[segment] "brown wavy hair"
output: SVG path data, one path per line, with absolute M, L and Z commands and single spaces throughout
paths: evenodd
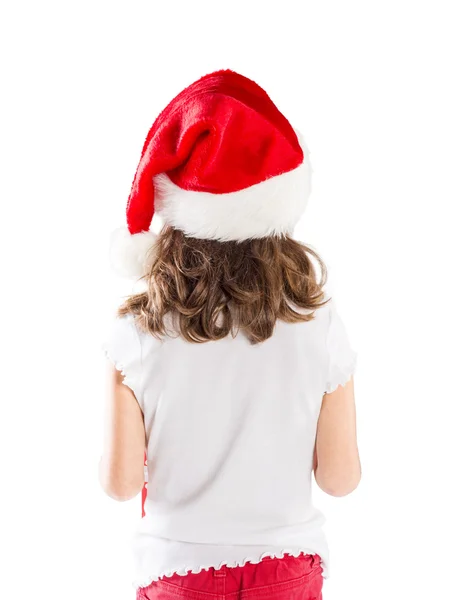
M 277 319 L 290 323 L 313 320 L 316 309 L 327 303 L 329 299 L 323 300 L 323 288 L 327 279 L 327 270 L 323 261 L 310 247 L 288 236 L 251 239 L 244 241 L 219 241 L 193 238 L 166 224 L 153 247 L 149 270 L 142 278 L 146 283 L 147 290 L 130 296 L 118 310 L 118 315 L 135 314 L 136 322 L 141 329 L 159 338 L 169 334 L 164 317 L 169 312 L 180 336 L 190 342 L 200 343 L 225 338 L 230 332 L 234 336 L 242 329 L 252 344 L 264 341 L 272 335 Z M 320 268 L 321 276 L 318 282 L 315 268 L 309 257 L 314 257 Z M 307 313 L 299 313 L 290 305 L 311 311 Z

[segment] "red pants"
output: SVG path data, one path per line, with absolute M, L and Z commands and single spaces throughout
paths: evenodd
M 184 576 L 176 575 L 162 578 L 146 587 L 138 589 L 136 600 L 259 600 L 322 600 L 322 570 L 319 555 L 306 555 L 302 553 L 298 558 L 286 554 L 283 558 L 263 558 L 259 564 L 246 563 L 244 567 L 226 567 L 216 570 L 212 567 L 199 573 L 190 573 Z

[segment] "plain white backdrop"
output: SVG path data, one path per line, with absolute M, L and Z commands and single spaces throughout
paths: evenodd
M 454 550 L 454 295 L 455 109 L 453 16 L 449 2 L 389 0 L 374 3 L 357 0 L 334 1 L 126 2 L 6 2 L 1 9 L 1 276 L 1 346 L 2 356 L 0 541 L 2 554 L 1 597 L 134 600 L 128 540 L 140 514 L 140 498 L 119 504 L 104 495 L 97 480 L 103 430 L 105 360 L 100 349 L 108 323 L 122 296 L 132 291 L 132 285 L 117 279 L 110 269 L 107 253 L 110 231 L 124 224 L 126 202 L 145 136 L 158 112 L 184 87 L 202 75 L 221 68 L 235 69 L 262 85 L 295 127 L 302 131 L 312 154 L 313 192 L 297 236 L 314 247 L 326 261 L 339 309 L 359 357 L 355 384 L 363 480 L 354 494 L 338 500 L 315 491 L 315 503 L 325 512 L 332 559 L 331 577 L 325 584 L 324 600 L 393 600 L 455 597 L 453 578 Z

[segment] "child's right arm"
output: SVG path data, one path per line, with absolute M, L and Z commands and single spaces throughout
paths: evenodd
M 325 377 L 325 392 L 322 400 L 317 429 L 314 452 L 314 476 L 319 487 L 328 494 L 335 496 L 344 496 L 356 489 L 361 477 L 361 468 L 357 445 L 356 424 L 356 415 L 353 377 L 357 360 L 357 353 L 352 347 L 343 321 L 332 297 L 329 307 L 329 317 L 326 338 L 327 361 Z
M 314 474 L 317 484 L 325 492 L 334 496 L 344 496 L 352 492 L 359 484 L 361 477 L 361 467 L 357 444 L 356 427 L 356 416 L 353 377 L 344 385 L 339 385 L 333 392 L 324 394 L 318 422 L 315 450 Z

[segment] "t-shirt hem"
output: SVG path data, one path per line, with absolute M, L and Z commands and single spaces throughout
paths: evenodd
M 164 577 L 171 577 L 175 575 L 179 575 L 184 576 L 189 574 L 190 572 L 196 574 L 204 570 L 208 570 L 213 567 L 216 570 L 221 569 L 223 565 L 232 568 L 245 566 L 246 563 L 257 564 L 265 557 L 278 558 L 282 558 L 286 555 L 297 557 L 302 554 L 309 555 L 319 554 L 315 551 L 305 547 L 300 547 L 297 549 L 283 549 L 276 552 L 268 551 L 252 556 L 248 556 L 241 560 L 223 561 L 217 563 L 201 565 L 190 565 L 168 569 L 161 572 L 144 576 L 138 577 L 133 580 L 132 585 L 135 589 L 144 588 L 159 580 Z M 324 579 L 329 579 L 328 566 L 325 559 L 321 556 L 322 575 Z

